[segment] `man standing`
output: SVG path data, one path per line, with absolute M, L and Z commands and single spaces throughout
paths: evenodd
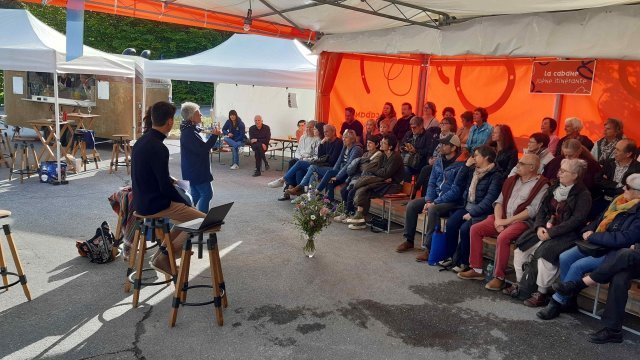
M 490 215 L 483 221 L 472 225 L 470 232 L 471 239 L 470 246 L 470 265 L 473 269 L 457 274 L 460 279 L 484 280 L 483 269 L 483 245 L 482 238 L 487 237 L 497 237 L 495 259 L 494 278 L 484 287 L 489 290 L 497 291 L 503 289 L 505 282 L 505 273 L 510 254 L 510 244 L 516 240 L 521 234 L 529 228 L 528 220 L 535 218 L 542 199 L 548 187 L 546 178 L 538 173 L 540 162 L 539 156 L 532 154 L 525 154 L 517 164 L 517 174 L 506 179 L 502 191 L 494 205 L 494 215 Z
M 162 143 L 173 126 L 176 107 L 169 103 L 160 101 L 151 107 L 152 128 L 139 139 L 133 147 L 132 156 L 132 170 L 131 175 L 134 198 L 133 202 L 135 211 L 141 215 L 153 217 L 168 218 L 178 224 L 198 218 L 204 218 L 205 214 L 187 205 L 185 201 L 177 191 L 169 174 L 169 149 Z M 151 266 L 164 274 L 171 275 L 171 268 L 166 249 L 162 248 L 152 257 Z M 173 229 L 170 234 L 171 244 L 163 244 L 165 247 L 171 245 L 176 258 L 182 252 L 182 244 L 186 241 L 187 235 Z
M 395 127 L 393 131 L 395 136 L 399 140 L 404 138 L 407 133 L 410 129 L 410 120 L 416 115 L 412 111 L 412 106 L 409 102 L 402 103 L 401 112 L 402 117 L 398 120 Z
M 249 135 L 251 147 L 255 155 L 255 170 L 253 176 L 256 177 L 261 175 L 261 167 L 263 160 L 265 165 L 265 171 L 269 170 L 269 165 L 265 155 L 269 145 L 271 135 L 269 126 L 263 124 L 263 120 L 260 114 L 254 117 L 254 125 L 249 128 Z
M 345 120 L 341 126 L 340 135 L 342 136 L 346 130 L 354 130 L 357 138 L 357 142 L 362 144 L 363 140 L 363 126 L 361 122 L 355 119 L 355 109 L 351 107 L 347 107 L 345 110 Z

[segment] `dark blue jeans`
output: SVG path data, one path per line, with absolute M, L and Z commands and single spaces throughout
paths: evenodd
M 308 169 L 311 165 L 308 161 L 299 160 L 291 167 L 289 169 L 284 176 L 285 183 L 288 185 L 295 186 L 299 184 L 303 177 L 306 173 Z
M 470 241 L 470 228 L 472 224 L 472 220 L 464 220 L 463 216 L 468 213 L 466 209 L 462 208 L 455 211 L 448 217 L 446 228 L 446 238 L 449 249 L 455 249 L 453 259 L 453 263 L 457 265 L 469 265 Z
M 559 257 L 560 271 L 560 280 L 564 282 L 571 281 L 577 281 L 581 279 L 585 273 L 590 272 L 597 268 L 604 260 L 605 256 L 597 258 L 586 255 L 579 251 L 578 247 L 576 246 L 563 252 Z M 553 299 L 562 304 L 566 304 L 570 299 L 555 292 Z
M 200 211 L 206 214 L 209 210 L 209 205 L 213 195 L 213 191 L 211 183 L 207 182 L 202 184 L 190 185 L 190 189 L 193 203 L 196 208 Z

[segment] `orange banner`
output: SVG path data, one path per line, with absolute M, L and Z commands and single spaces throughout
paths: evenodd
M 596 60 L 561 60 L 557 61 L 537 61 L 533 62 L 530 93 L 535 93 L 558 94 L 586 95 L 591 95 L 596 63 Z

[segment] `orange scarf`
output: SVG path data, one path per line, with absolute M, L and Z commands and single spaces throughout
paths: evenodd
M 640 200 L 640 199 L 629 200 L 625 199 L 623 195 L 620 195 L 612 201 L 610 205 L 604 214 L 603 219 L 599 224 L 595 232 L 605 232 L 607 228 L 614 219 L 619 213 L 625 212 L 629 210 L 635 206 Z

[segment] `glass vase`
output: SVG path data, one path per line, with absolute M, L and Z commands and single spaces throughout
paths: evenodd
M 303 249 L 305 256 L 309 258 L 313 258 L 315 255 L 316 251 L 314 239 L 313 237 L 309 237 L 307 234 L 303 234 L 302 237 L 305 242 L 304 248 Z

